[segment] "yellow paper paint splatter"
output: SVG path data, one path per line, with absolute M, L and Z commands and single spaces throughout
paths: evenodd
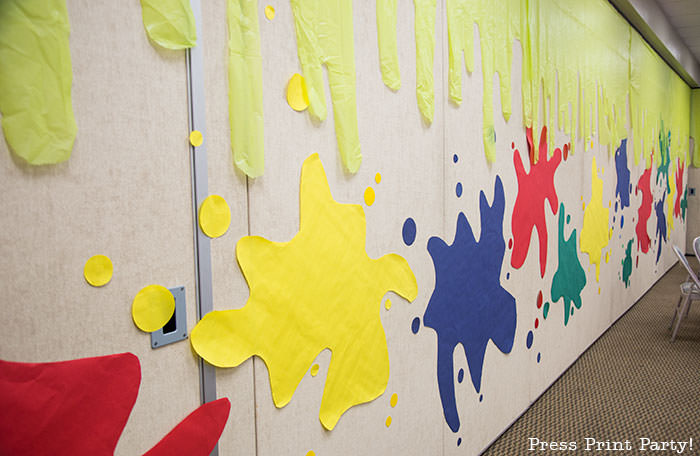
M 595 157 L 593 157 L 591 170 L 592 180 L 591 188 L 592 188 L 591 200 L 586 208 L 584 212 L 583 226 L 581 230 L 580 241 L 580 251 L 589 255 L 589 262 L 596 265 L 596 278 L 599 282 L 600 265 L 601 261 L 602 251 L 608 244 L 609 240 L 609 213 L 610 209 L 603 206 L 602 194 L 603 190 L 603 183 L 602 179 L 598 177 Z
M 610 251 L 606 252 L 605 261 L 607 263 L 609 262 L 610 256 L 610 252 L 608 252 Z
M 314 377 L 318 374 L 320 368 L 318 364 L 313 364 L 310 370 L 310 373 L 313 378 Z
M 382 177 L 380 173 L 376 173 L 375 178 L 375 182 L 378 184 L 380 184 L 382 179 Z
M 359 169 L 362 159 L 359 140 L 357 117 L 355 59 L 354 54 L 353 13 L 351 0 L 328 1 L 308 0 L 291 0 L 296 32 L 298 55 L 308 89 L 309 112 L 312 117 L 320 121 L 325 120 L 327 114 L 325 99 L 322 66 L 326 65 L 332 103 L 337 142 L 343 164 L 349 172 L 354 173 Z
M 175 303 L 172 293 L 166 288 L 160 285 L 148 285 L 139 291 L 132 303 L 132 318 L 137 327 L 143 331 L 148 332 L 153 332 L 163 327 L 170 319 L 174 313 Z
M 375 199 L 375 193 L 372 187 L 368 187 L 365 189 L 364 196 L 365 205 L 370 206 L 374 203 Z
M 306 454 L 306 456 L 315 456 L 315 452 L 313 450 L 309 450 Z
M 190 144 L 195 147 L 198 147 L 202 145 L 203 141 L 203 136 L 201 132 L 197 130 L 194 130 L 190 133 L 189 138 Z
M 199 221 L 202 231 L 208 236 L 212 238 L 220 237 L 227 231 L 230 224 L 231 216 L 230 209 L 224 198 L 218 195 L 210 195 L 201 204 L 199 212 Z
M 298 74 L 294 74 L 288 81 L 286 95 L 287 101 L 290 107 L 296 111 L 302 111 L 308 108 L 309 102 L 307 87 L 304 77 Z
M 395 253 L 373 260 L 365 252 L 365 216 L 361 205 L 342 204 L 333 200 L 320 159 L 316 153 L 305 160 L 301 174 L 300 197 L 300 230 L 290 242 L 273 242 L 257 236 L 244 237 L 236 244 L 237 259 L 251 291 L 248 301 L 242 309 L 209 312 L 193 330 L 190 337 L 194 350 L 209 363 L 221 367 L 237 366 L 253 355 L 261 357 L 268 368 L 273 399 L 277 408 L 286 405 L 314 359 L 323 349 L 330 349 L 332 353 L 319 414 L 320 422 L 331 431 L 343 413 L 352 406 L 375 399 L 385 391 L 389 375 L 389 361 L 385 335 L 380 321 L 379 308 L 383 295 L 390 290 L 409 300 L 415 299 L 417 292 L 416 280 L 407 262 Z
M 380 60 L 380 67 L 383 81 L 386 86 L 395 91 L 399 90 L 401 84 L 398 57 L 396 29 L 397 19 L 397 0 L 376 0 L 376 9 L 378 36 L 378 41 Z
M 416 58 L 416 92 L 418 107 L 425 121 L 430 124 L 433 120 L 434 112 L 434 77 L 433 72 L 435 40 L 435 32 L 436 0 L 414 0 L 415 14 Z
M 267 19 L 271 21 L 274 19 L 275 15 L 275 10 L 273 6 L 267 5 L 265 8 L 265 15 Z
M 84 277 L 89 284 L 96 287 L 100 287 L 106 285 L 111 280 L 113 273 L 113 265 L 110 259 L 104 255 L 95 255 L 89 258 L 84 267 Z
M 169 49 L 185 49 L 195 46 L 197 38 L 195 21 L 189 0 L 141 0 L 142 12 L 142 18 L 147 34 L 151 40 L 162 47 Z
M 393 393 L 390 400 L 390 405 L 392 408 L 396 406 L 398 401 L 398 397 L 397 393 Z
M 16 155 L 32 165 L 56 164 L 67 160 L 70 156 L 77 131 L 71 99 L 72 69 L 69 41 L 70 28 L 65 0 L 3 0 L 0 4 L 0 107 L 4 137 L 10 148 Z
M 228 50 L 229 118 L 231 129 L 231 146 L 235 165 L 248 176 L 252 178 L 261 176 L 264 171 L 264 149 L 262 69 L 257 0 L 228 0 L 227 7 L 228 29 L 229 33 Z
M 392 417 L 390 416 L 389 415 L 386 419 L 385 424 L 388 429 L 392 423 Z
M 385 302 L 385 308 L 387 311 L 391 309 L 392 305 L 392 303 L 390 299 L 387 299 Z

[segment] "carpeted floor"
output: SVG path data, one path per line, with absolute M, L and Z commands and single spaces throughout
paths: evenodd
M 692 437 L 692 451 L 688 448 L 681 454 L 700 454 L 700 303 L 692 304 L 689 316 L 682 322 L 676 341 L 670 344 L 669 324 L 679 293 L 679 285 L 686 277 L 683 267 L 678 263 L 637 303 L 605 333 L 498 439 L 482 454 L 490 455 L 559 454 L 678 454 L 668 449 L 661 451 L 640 451 L 641 437 L 659 441 L 687 441 Z M 577 441 L 577 451 L 528 451 L 528 437 L 539 437 L 542 441 Z M 587 437 L 605 440 L 630 441 L 632 451 L 584 451 Z M 689 258 L 691 264 L 695 264 L 695 258 Z

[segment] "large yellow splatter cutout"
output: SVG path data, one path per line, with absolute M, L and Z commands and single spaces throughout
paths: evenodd
M 390 290 L 411 301 L 418 295 L 416 279 L 406 260 L 395 254 L 385 255 L 378 259 L 370 259 L 365 250 L 366 221 L 361 205 L 339 203 L 333 200 L 318 154 L 312 154 L 302 165 L 300 191 L 300 230 L 290 242 L 273 242 L 258 236 L 243 237 L 236 246 L 237 259 L 250 288 L 250 298 L 242 309 L 210 312 L 198 323 L 191 333 L 191 342 L 195 351 L 208 362 L 219 367 L 237 366 L 253 355 L 261 356 L 268 368 L 273 400 L 278 408 L 290 402 L 296 388 L 319 353 L 328 347 L 332 352 L 319 415 L 323 427 L 332 430 L 342 414 L 352 406 L 373 400 L 384 392 L 389 378 L 389 363 L 386 339 L 380 318 L 382 296 Z
M 603 206 L 603 200 L 602 196 L 603 188 L 603 183 L 602 179 L 598 177 L 595 157 L 593 157 L 591 175 L 592 173 L 591 198 L 589 204 L 585 206 L 583 224 L 580 237 L 580 248 L 582 253 L 588 253 L 590 264 L 596 264 L 596 278 L 599 282 L 599 276 L 602 251 L 608 244 L 610 238 L 609 227 L 609 208 Z

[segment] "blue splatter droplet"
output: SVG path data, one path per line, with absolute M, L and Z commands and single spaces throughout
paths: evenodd
M 618 209 L 618 201 L 616 201 L 615 207 L 614 211 L 615 210 L 616 213 Z
M 459 155 L 455 154 L 453 156 L 453 162 L 456 163 L 458 162 L 458 156 Z
M 510 275 L 509 271 L 506 275 L 506 276 L 507 281 L 510 277 Z
M 541 353 L 538 353 L 537 358 L 537 363 L 540 363 L 541 357 Z
M 457 376 L 458 383 L 462 383 L 464 375 L 464 371 L 461 367 L 458 372 L 458 378 Z
M 624 215 L 621 215 L 620 222 L 620 227 L 622 228 L 624 225 Z
M 409 246 L 413 244 L 415 240 L 416 236 L 416 225 L 414 220 L 410 217 L 405 220 L 403 225 L 402 232 L 403 240 L 406 245 Z
M 411 328 L 413 333 L 416 334 L 418 333 L 420 326 L 420 319 L 419 317 L 415 317 L 412 322 Z
M 482 402 L 483 400 L 483 394 L 481 394 L 479 398 L 479 402 Z
M 460 439 L 459 437 L 457 441 L 457 446 L 460 446 L 462 441 L 461 437 Z
M 529 331 L 527 335 L 526 341 L 526 345 L 528 349 L 530 349 L 533 343 L 533 332 L 531 331 Z
M 615 222 L 616 218 L 617 217 L 613 216 L 613 224 Z
M 462 185 L 461 183 L 457 183 L 456 188 L 456 193 L 457 197 L 461 197 L 462 193 Z

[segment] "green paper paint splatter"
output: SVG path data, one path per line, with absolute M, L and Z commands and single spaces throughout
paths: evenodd
M 626 288 L 630 285 L 630 276 L 632 272 L 632 262 L 631 251 L 634 239 L 633 239 L 628 242 L 625 253 L 625 257 L 622 263 L 623 267 L 622 274 L 622 279 L 624 283 Z
M 582 304 L 580 294 L 586 284 L 586 275 L 577 255 L 576 229 L 573 229 L 571 235 L 567 241 L 564 237 L 565 211 L 563 203 L 561 203 L 559 209 L 558 250 L 558 267 L 553 278 L 551 290 L 551 294 L 552 302 L 557 302 L 560 298 L 564 298 L 564 325 L 566 326 L 570 316 L 573 312 L 571 305 L 572 302 L 576 308 L 580 309 Z
M 550 304 L 547 300 L 547 302 L 545 302 L 543 309 L 543 318 L 546 319 L 548 315 L 550 306 Z

